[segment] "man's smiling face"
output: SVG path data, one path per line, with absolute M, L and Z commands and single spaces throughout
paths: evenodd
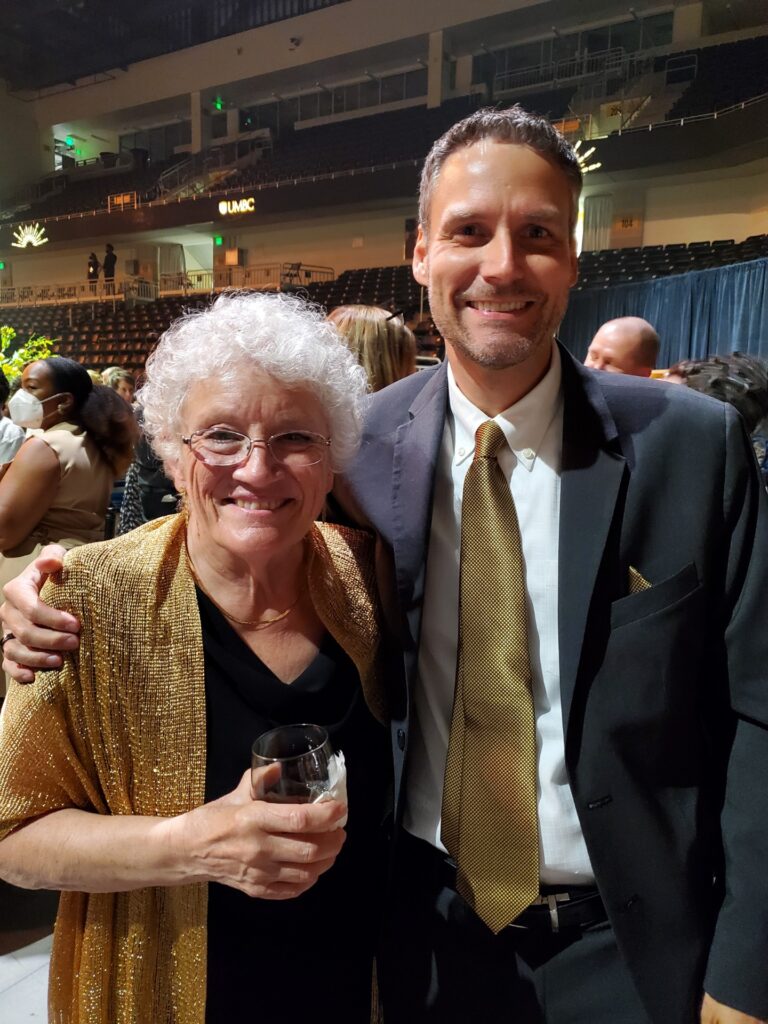
M 491 369 L 506 369 L 531 360 L 547 368 L 552 340 L 565 313 L 569 290 L 577 278 L 577 259 L 571 230 L 574 202 L 572 187 L 562 170 L 527 146 L 484 140 L 453 152 L 443 164 L 432 196 L 428 226 L 421 225 L 414 257 L 414 277 L 428 287 L 431 313 L 455 360 Z

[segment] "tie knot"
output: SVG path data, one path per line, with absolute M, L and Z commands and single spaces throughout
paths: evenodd
M 495 458 L 500 450 L 506 443 L 505 435 L 497 423 L 493 420 L 487 420 L 481 424 L 476 433 L 475 440 L 475 459 L 484 458 Z

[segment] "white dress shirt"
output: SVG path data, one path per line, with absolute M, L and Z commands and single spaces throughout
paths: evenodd
M 495 418 L 510 445 L 499 453 L 498 462 L 510 485 L 520 526 L 527 595 L 529 648 L 536 722 L 541 881 L 546 884 L 590 884 L 594 878 L 566 773 L 559 673 L 558 596 L 558 557 L 562 424 L 561 361 L 555 345 L 549 370 L 537 386 L 519 401 Z M 460 528 L 464 479 L 474 454 L 476 430 L 488 417 L 461 393 L 448 366 L 449 408 L 438 461 L 428 554 L 425 597 L 419 649 L 418 678 L 414 699 L 415 727 L 411 733 L 404 825 L 408 831 L 444 851 L 440 836 L 442 793 L 455 683 L 458 631 Z

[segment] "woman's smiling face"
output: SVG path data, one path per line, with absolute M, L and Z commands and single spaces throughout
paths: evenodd
M 291 467 L 276 461 L 265 444 L 254 445 L 247 460 L 238 466 L 212 466 L 199 461 L 187 445 L 172 472 L 177 486 L 185 492 L 191 532 L 198 544 L 205 544 L 213 557 L 243 559 L 279 556 L 301 543 L 321 511 L 333 481 L 328 448 L 323 448 L 320 461 L 311 466 Z M 294 430 L 329 436 L 328 418 L 315 395 L 307 389 L 289 389 L 267 375 L 254 372 L 240 389 L 224 389 L 205 382 L 192 386 L 184 403 L 182 418 L 184 437 L 210 427 L 225 428 L 259 440 Z

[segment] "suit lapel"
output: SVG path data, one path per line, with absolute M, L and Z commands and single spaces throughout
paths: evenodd
M 615 425 L 596 380 L 562 351 L 564 408 L 560 517 L 559 558 L 559 641 L 561 698 L 566 736 L 588 615 L 598 572 L 606 547 L 626 468 L 626 461 L 620 451 Z
M 444 362 L 416 397 L 409 410 L 409 419 L 397 429 L 394 443 L 392 473 L 392 537 L 397 587 L 402 609 L 406 613 L 413 639 L 418 635 L 419 606 L 423 595 L 425 568 L 437 460 L 444 427 L 447 401 L 447 366 Z

